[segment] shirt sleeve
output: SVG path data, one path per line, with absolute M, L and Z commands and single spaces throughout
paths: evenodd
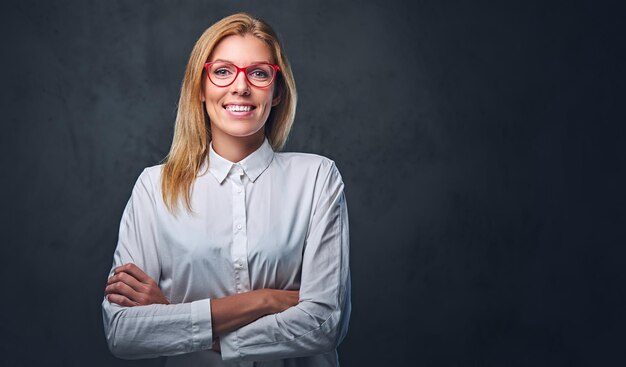
M 125 307 L 109 302 L 105 297 L 102 303 L 104 329 L 109 348 L 114 355 L 120 358 L 133 359 L 182 354 L 211 348 L 212 338 L 210 299 L 198 300 L 190 303 Z M 115 267 L 131 262 L 135 264 L 158 283 L 161 270 L 157 248 L 158 235 L 154 188 L 147 168 L 139 177 L 123 213 L 120 226 L 118 243 L 115 252 L 111 276 Z
M 343 190 L 344 186 L 340 174 L 332 162 L 319 192 L 306 239 L 303 255 L 299 304 L 280 313 L 265 316 L 235 331 L 219 337 L 223 360 L 266 360 L 292 358 L 319 354 L 334 350 L 346 335 L 351 308 L 350 297 L 349 246 L 348 219 L 346 202 Z

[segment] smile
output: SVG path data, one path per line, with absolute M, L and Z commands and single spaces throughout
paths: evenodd
M 229 104 L 231 105 L 226 105 L 224 108 L 229 111 L 232 112 L 248 112 L 254 109 L 256 107 L 249 105 L 239 105 Z

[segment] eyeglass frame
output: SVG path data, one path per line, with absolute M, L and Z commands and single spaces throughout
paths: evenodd
M 242 68 L 238 66 L 231 62 L 223 61 L 216 61 L 214 62 L 209 62 L 204 64 L 204 69 L 210 82 L 217 87 L 222 88 L 228 87 L 234 83 L 237 79 L 240 72 L 243 72 L 246 80 L 250 85 L 256 88 L 263 89 L 270 87 L 274 82 L 281 68 L 278 65 L 269 63 L 258 63 L 252 64 Z M 219 62 L 222 62 L 233 65 L 237 70 L 237 71 L 232 81 L 226 85 L 221 86 L 216 84 L 210 77 L 210 73 L 209 69 L 210 65 L 214 64 Z M 267 86 L 261 87 L 254 84 L 248 77 L 246 70 L 251 67 L 257 66 L 260 65 L 267 65 L 271 66 L 274 70 L 274 74 L 271 81 Z

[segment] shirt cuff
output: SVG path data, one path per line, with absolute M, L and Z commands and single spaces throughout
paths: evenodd
M 211 305 L 209 299 L 204 299 L 191 302 L 192 340 L 194 351 L 211 349 L 213 340 L 212 333 Z
M 227 334 L 222 335 L 219 340 L 222 358 L 225 361 L 229 361 L 240 360 L 241 356 L 238 350 L 238 339 L 236 331 L 234 331 Z

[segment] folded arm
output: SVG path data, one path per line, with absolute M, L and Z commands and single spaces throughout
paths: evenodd
M 281 312 L 298 303 L 299 291 L 269 289 L 261 289 L 234 295 L 210 300 L 212 332 L 214 336 L 235 330 L 265 315 Z M 108 301 L 122 306 L 129 307 L 155 305 L 169 305 L 169 301 L 163 294 L 157 283 L 136 265 L 131 262 L 115 268 L 111 277 L 107 281 L 105 292 Z
M 210 303 L 208 299 L 182 304 L 172 304 L 159 292 L 154 290 L 159 279 L 161 270 L 159 254 L 156 246 L 158 234 L 154 190 L 155 184 L 151 181 L 150 172 L 146 168 L 137 180 L 122 216 L 117 246 L 114 255 L 113 266 L 107 286 L 102 304 L 105 335 L 110 351 L 118 357 L 127 359 L 150 358 L 159 356 L 180 354 L 211 348 L 213 341 Z M 133 263 L 145 276 L 137 275 L 137 269 L 127 263 Z

